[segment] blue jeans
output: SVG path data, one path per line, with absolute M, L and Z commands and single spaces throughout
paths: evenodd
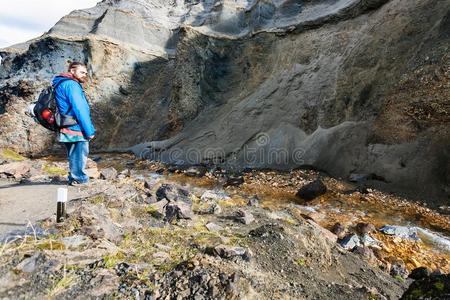
M 69 170 L 70 168 L 68 179 L 69 183 L 75 181 L 79 183 L 87 183 L 89 180 L 89 176 L 85 173 L 85 169 L 89 152 L 89 141 L 81 141 L 75 142 L 63 143 L 67 150 L 67 154 L 69 162 Z

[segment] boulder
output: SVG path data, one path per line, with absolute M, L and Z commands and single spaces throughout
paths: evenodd
M 327 188 L 323 182 L 319 179 L 316 180 L 306 185 L 299 189 L 296 195 L 297 196 L 304 200 L 310 201 L 326 193 L 327 192 Z
M 245 210 L 241 209 L 236 212 L 236 214 L 235 219 L 239 222 L 243 223 L 243 224 L 247 225 L 251 223 L 255 220 L 254 216 L 249 212 Z
M 157 189 L 156 194 L 156 196 L 158 200 L 166 199 L 169 201 L 181 201 L 189 203 L 192 201 L 189 198 L 190 194 L 187 190 L 176 186 L 171 184 L 163 184 Z
M 100 178 L 106 180 L 112 180 L 116 178 L 118 174 L 117 170 L 113 167 L 108 167 L 110 168 L 102 169 L 100 172 Z

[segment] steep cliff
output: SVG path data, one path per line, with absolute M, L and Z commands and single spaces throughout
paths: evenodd
M 346 178 L 352 173 L 369 174 L 369 184 L 435 204 L 448 203 L 450 194 L 450 0 L 314 0 L 296 1 L 228 0 L 216 1 L 108 0 L 91 9 L 73 12 L 59 21 L 49 32 L 32 41 L 0 50 L 3 59 L 0 71 L 0 147 L 12 147 L 25 154 L 43 153 L 54 147 L 52 135 L 32 123 L 23 113 L 25 107 L 54 74 L 64 70 L 68 60 L 81 60 L 90 64 L 91 80 L 87 87 L 99 136 L 93 146 L 97 150 L 131 150 L 141 156 L 180 164 L 215 163 L 238 169 L 248 167 L 290 169 L 309 164 L 334 176 Z

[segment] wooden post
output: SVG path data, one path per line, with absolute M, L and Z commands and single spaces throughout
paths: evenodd
M 57 223 L 61 223 L 62 222 L 66 219 L 66 206 L 68 190 L 67 188 L 58 188 L 57 193 L 57 217 L 56 219 Z

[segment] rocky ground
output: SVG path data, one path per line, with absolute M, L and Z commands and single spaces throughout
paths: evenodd
M 448 285 L 450 266 L 449 234 L 450 230 L 448 207 L 441 207 L 439 212 L 365 187 L 361 178 L 354 178 L 357 183 L 352 184 L 339 181 L 313 170 L 295 170 L 283 173 L 263 170 L 235 174 L 216 168 L 171 166 L 136 159 L 130 155 L 101 155 L 92 156 L 89 172 L 93 178 L 90 184 L 68 190 L 79 195 L 68 203 L 68 218 L 57 225 L 55 216 L 49 215 L 26 230 L 3 236 L 0 253 L 0 299 L 56 298 L 93 299 L 337 299 L 419 299 L 445 299 L 449 297 Z M 65 162 L 54 156 L 30 161 L 4 149 L 0 172 L 4 179 L 24 186 L 51 181 L 64 184 Z

